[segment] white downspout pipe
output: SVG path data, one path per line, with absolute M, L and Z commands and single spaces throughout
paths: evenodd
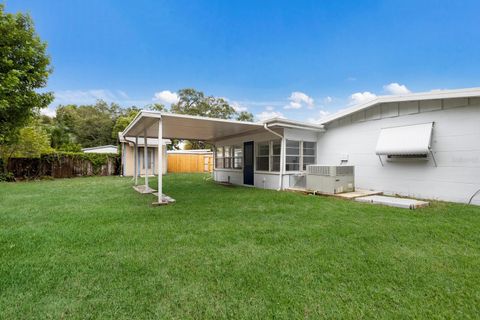
M 272 130 L 268 127 L 266 123 L 264 125 L 265 130 L 266 130 L 275 135 L 281 138 L 281 144 L 280 163 L 279 182 L 279 186 L 278 191 L 283 190 L 283 183 L 284 167 L 285 149 L 286 145 L 284 136 Z
M 134 183 L 136 187 L 138 184 L 138 136 L 135 137 L 134 152 Z

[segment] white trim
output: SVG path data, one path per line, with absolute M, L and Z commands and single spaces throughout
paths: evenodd
M 214 169 L 214 171 L 229 172 L 231 171 L 236 172 L 243 172 L 243 168 L 241 169 L 226 169 L 221 168 L 217 169 Z
M 260 171 L 254 170 L 254 174 L 267 174 L 274 175 L 278 175 L 281 173 L 278 171 Z

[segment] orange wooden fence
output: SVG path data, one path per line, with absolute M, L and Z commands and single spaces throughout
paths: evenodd
M 212 172 L 213 168 L 213 158 L 212 154 L 175 154 L 169 153 L 167 157 L 168 161 L 168 166 L 167 168 L 168 172 L 176 173 L 199 172 Z

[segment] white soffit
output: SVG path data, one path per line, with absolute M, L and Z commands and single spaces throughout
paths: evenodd
M 383 128 L 380 133 L 376 148 L 376 155 L 413 155 L 426 154 L 430 152 L 430 145 L 433 126 L 433 122 L 428 123 L 387 128 Z

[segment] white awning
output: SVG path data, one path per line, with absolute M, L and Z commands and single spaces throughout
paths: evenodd
M 426 154 L 430 152 L 430 147 L 433 125 L 433 123 L 427 123 L 423 124 L 386 128 L 381 129 L 380 135 L 377 143 L 376 150 L 376 155 L 413 155 Z
M 249 122 L 221 119 L 202 117 L 186 115 L 161 113 L 153 111 L 142 111 L 137 116 L 121 134 L 125 137 L 146 136 L 149 138 L 157 138 L 159 135 L 157 122 L 161 120 L 163 124 L 163 138 L 175 139 L 173 138 L 182 139 L 212 141 L 224 137 L 241 134 L 248 132 L 253 132 L 257 130 L 264 131 L 262 124 Z

